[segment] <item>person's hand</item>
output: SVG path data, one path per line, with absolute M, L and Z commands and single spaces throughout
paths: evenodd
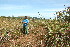
M 27 22 L 22 22 L 25 23 Z

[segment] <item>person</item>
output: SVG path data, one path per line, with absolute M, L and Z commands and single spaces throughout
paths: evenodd
M 28 34 L 28 25 L 29 21 L 27 16 L 26 15 L 23 21 L 22 19 L 23 27 L 23 32 L 24 34 Z

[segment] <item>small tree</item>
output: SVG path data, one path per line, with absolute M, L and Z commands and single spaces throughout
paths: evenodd
M 67 7 L 67 10 L 65 7 L 65 10 L 56 12 L 57 18 L 57 20 L 62 20 L 70 22 L 70 7 Z

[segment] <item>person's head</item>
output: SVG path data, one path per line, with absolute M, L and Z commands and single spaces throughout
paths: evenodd
M 25 19 L 28 19 L 27 15 L 26 17 L 25 15 Z

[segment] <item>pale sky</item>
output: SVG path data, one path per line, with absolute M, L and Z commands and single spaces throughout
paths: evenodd
M 35 17 L 39 17 L 41 16 L 37 13 L 40 12 L 40 14 L 43 16 L 41 17 L 48 18 L 54 18 L 55 17 L 54 13 L 56 12 L 54 11 L 59 11 L 64 10 L 66 7 L 70 6 L 70 0 L 0 0 L 0 16 L 10 16 L 14 15 L 15 17 L 20 16 L 28 16 Z M 65 5 L 67 6 L 64 6 Z

